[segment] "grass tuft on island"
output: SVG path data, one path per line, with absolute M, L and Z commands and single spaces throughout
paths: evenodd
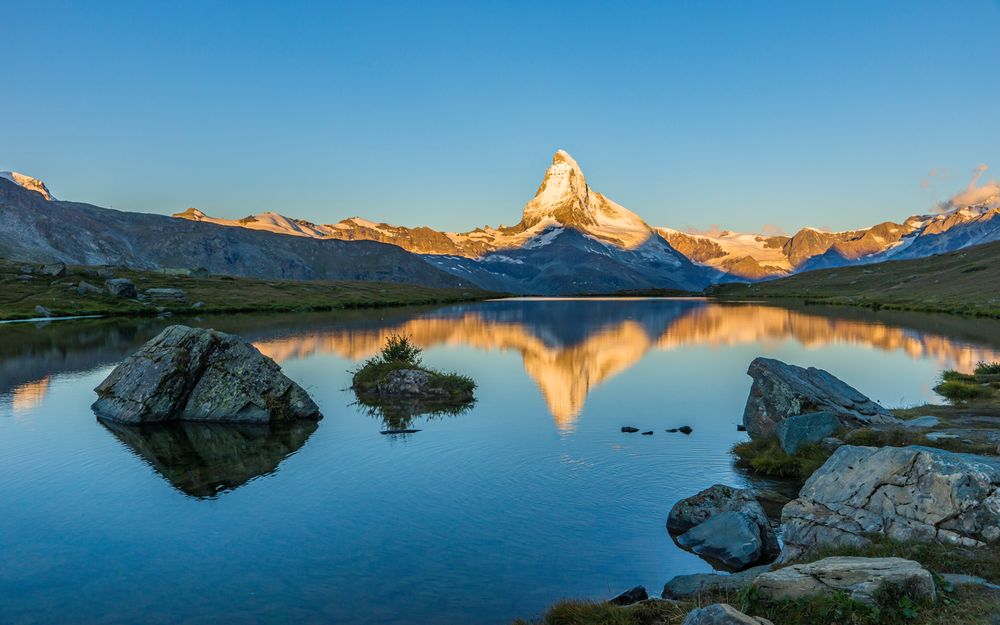
M 117 267 L 67 266 L 65 275 L 57 277 L 41 275 L 39 265 L 0 260 L 0 321 L 38 318 L 37 307 L 47 309 L 53 317 L 92 316 L 154 316 L 168 312 L 174 315 L 261 312 L 293 312 L 324 311 L 359 308 L 441 304 L 488 299 L 497 295 L 471 288 L 438 288 L 396 283 L 355 281 L 307 281 L 254 279 L 220 275 L 208 275 L 200 271 L 140 270 Z M 136 299 L 114 297 L 103 288 L 108 277 L 126 278 L 134 282 L 140 294 L 151 288 L 171 288 L 184 290 L 186 298 L 178 301 L 143 301 Z M 76 287 L 82 280 L 103 291 L 80 293 Z
M 434 398 L 434 403 L 451 404 L 464 404 L 471 400 L 476 384 L 472 378 L 458 373 L 445 373 L 422 366 L 422 349 L 415 345 L 406 336 L 392 335 L 386 339 L 386 343 L 379 354 L 369 359 L 360 367 L 354 371 L 352 385 L 359 397 L 376 395 L 379 387 L 392 372 L 405 369 L 421 371 L 431 376 L 431 386 L 442 391 L 442 395 Z

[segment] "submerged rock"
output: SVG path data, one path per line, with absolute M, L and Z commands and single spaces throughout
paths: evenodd
M 787 454 L 794 454 L 801 446 L 820 442 L 836 433 L 841 428 L 839 419 L 832 412 L 817 412 L 793 416 L 781 420 L 777 425 L 776 432 L 780 445 Z
M 794 565 L 764 573 L 754 580 L 753 585 L 761 595 L 776 600 L 788 599 L 793 600 L 819 595 L 831 594 L 835 591 L 846 592 L 853 600 L 874 606 L 877 593 L 888 584 L 904 589 L 912 598 L 933 600 L 937 597 L 933 575 L 916 562 L 899 558 L 829 557 L 812 563 Z
M 176 420 L 263 423 L 301 419 L 318 420 L 322 418 L 317 406 L 303 389 L 284 375 L 278 365 L 242 338 L 213 330 L 174 325 L 167 328 L 118 365 L 96 389 L 98 400 L 91 406 L 99 417 L 126 423 L 146 423 Z
M 807 549 L 820 545 L 867 545 L 867 534 L 881 534 L 898 541 L 933 541 L 970 546 L 980 546 L 1000 540 L 1000 459 L 916 446 L 875 448 L 844 445 L 840 447 L 806 482 L 797 497 L 782 510 L 782 527 L 785 546 L 780 557 L 781 562 L 791 560 Z
M 762 617 L 751 617 L 729 605 L 720 603 L 707 606 L 703 608 L 697 608 L 691 611 L 684 620 L 682 625 L 775 625 L 770 621 Z
M 787 364 L 777 360 L 759 357 L 753 360 L 747 372 L 754 379 L 744 412 L 743 422 L 752 437 L 764 437 L 776 435 L 777 424 L 788 417 L 817 412 L 830 412 L 838 418 L 842 427 L 864 427 L 876 424 L 893 424 L 899 421 L 889 411 L 841 380 L 824 370 L 811 367 L 805 368 Z
M 621 432 L 626 433 L 634 433 L 639 432 L 639 428 L 637 428 L 630 426 L 624 426 L 621 428 Z

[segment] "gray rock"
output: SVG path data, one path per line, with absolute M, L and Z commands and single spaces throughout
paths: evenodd
M 32 275 L 28 274 L 21 274 L 17 276 L 16 275 L 16 279 L 24 282 L 31 281 L 35 278 Z
M 212 330 L 175 325 L 167 328 L 118 365 L 96 389 L 98 400 L 91 406 L 99 417 L 125 423 L 145 423 L 177 420 L 258 423 L 291 421 L 295 419 L 318 420 L 322 418 L 318 408 L 304 390 L 285 376 L 275 362 L 262 354 L 248 342 L 239 337 Z
M 777 423 L 776 432 L 781 447 L 789 454 L 794 454 L 801 446 L 819 442 L 835 433 L 841 428 L 839 419 L 832 412 L 817 412 L 787 417 Z
M 951 433 L 945 432 L 932 432 L 925 435 L 928 440 L 935 441 L 953 439 L 958 439 L 959 435 Z
M 102 267 L 96 271 L 97 277 L 107 279 L 113 278 L 115 274 L 115 269 L 112 267 Z
M 927 415 L 909 419 L 901 420 L 900 425 L 904 427 L 913 428 L 930 428 L 938 426 L 940 423 L 940 418 L 933 416 Z
M 21 274 L 29 275 L 34 273 L 34 267 L 33 267 L 29 265 L 22 265 L 19 269 L 19 270 Z
M 957 453 L 921 446 L 872 448 L 845 445 L 841 447 L 806 481 L 797 498 L 785 506 L 782 512 L 782 532 L 785 545 L 778 561 L 786 562 L 816 545 L 867 545 L 869 541 L 865 534 L 880 534 L 899 541 L 937 541 L 968 546 L 979 546 L 1000 540 L 1000 458 Z
M 90 295 L 99 295 L 104 293 L 103 289 L 88 282 L 81 280 L 78 284 L 76 289 L 79 295 L 85 296 Z
M 626 433 L 634 433 L 639 432 L 639 429 L 631 426 L 624 426 L 621 428 L 621 432 Z
M 835 450 L 845 444 L 845 442 L 839 438 L 833 437 L 827 437 L 821 440 L 820 444 L 827 449 L 831 450 Z
M 648 599 L 648 594 L 645 588 L 640 585 L 623 592 L 609 600 L 608 603 L 622 606 L 634 604 Z
M 113 278 L 105 281 L 105 286 L 110 294 L 116 297 L 123 298 L 135 298 L 138 294 L 135 284 L 132 280 L 125 278 Z
M 195 302 L 192 306 L 193 309 L 200 309 L 204 307 L 205 303 L 201 301 L 197 301 L 199 302 Z
M 939 575 L 946 588 L 950 591 L 959 586 L 977 586 L 994 591 L 1000 590 L 1000 585 L 995 584 L 981 577 L 977 576 L 962 574 L 943 573 Z
M 713 604 L 702 608 L 697 608 L 691 611 L 684 620 L 682 625 L 774 625 L 771 621 L 762 617 L 752 617 L 745 614 L 727 604 Z
M 445 395 L 446 391 L 435 385 L 433 376 L 427 372 L 417 369 L 400 369 L 390 373 L 377 387 L 378 394 L 382 396 L 405 397 L 415 397 Z
M 45 307 L 40 305 L 36 305 L 35 309 L 34 309 L 37 314 L 43 317 L 51 317 L 52 315 L 51 311 Z
M 60 278 L 66 275 L 67 269 L 66 264 L 60 262 L 44 265 L 40 268 L 39 273 L 46 276 L 56 278 Z
M 772 565 L 760 565 L 740 572 L 729 574 L 711 573 L 693 574 L 676 576 L 665 584 L 662 595 L 666 598 L 677 599 L 684 599 L 710 592 L 736 592 L 751 582 L 758 576 L 769 570 Z
M 752 437 L 775 436 L 777 424 L 788 417 L 815 412 L 831 412 L 839 419 L 843 427 L 865 427 L 875 424 L 899 422 L 891 413 L 855 389 L 824 370 L 811 367 L 807 369 L 767 358 L 756 358 L 751 363 L 747 373 L 754 379 L 744 412 L 743 422 Z
M 761 595 L 775 600 L 788 599 L 793 600 L 840 591 L 845 591 L 853 600 L 874 606 L 874 597 L 887 583 L 906 589 L 913 598 L 934 600 L 936 596 L 935 584 L 932 574 L 916 562 L 898 558 L 829 557 L 812 563 L 795 565 L 767 572 L 757 577 L 752 583 Z
M 760 529 L 748 516 L 739 512 L 728 511 L 714 516 L 676 538 L 678 543 L 705 558 L 717 561 L 728 567 L 738 570 L 759 562 L 764 555 L 765 551 Z
M 667 528 L 671 533 L 683 533 L 678 538 L 679 543 L 702 555 L 718 560 L 733 568 L 743 568 L 762 559 L 776 556 L 779 551 L 778 541 L 761 504 L 750 491 L 717 484 L 674 504 L 668 515 Z M 691 533 L 711 521 L 716 521 L 709 529 Z M 743 519 L 732 518 L 725 513 L 733 513 Z M 718 526 L 720 517 L 724 524 Z M 753 534 L 757 539 L 750 540 Z
M 177 302 L 186 300 L 187 296 L 185 290 L 174 288 L 150 288 L 145 291 L 145 294 L 151 299 L 155 301 L 172 301 Z

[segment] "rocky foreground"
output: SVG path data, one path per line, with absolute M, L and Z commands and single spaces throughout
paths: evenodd
M 940 420 L 930 416 L 910 425 L 828 372 L 758 357 L 747 371 L 754 379 L 742 424 L 751 437 L 790 457 L 805 450 L 830 455 L 805 482 L 796 498 L 784 505 L 777 528 L 767 517 L 756 492 L 718 484 L 674 504 L 666 525 L 678 545 L 731 572 L 677 576 L 665 583 L 661 599 L 650 599 L 640 586 L 610 600 L 619 612 L 610 615 L 600 604 L 563 603 L 556 606 L 544 618 L 545 623 L 651 623 L 694 625 L 816 625 L 840 623 L 995 623 L 1000 616 L 1000 587 L 983 577 L 1000 578 L 1000 460 L 992 446 L 988 455 L 956 452 L 924 445 L 905 445 L 914 430 L 936 427 Z M 842 440 L 871 436 L 872 431 L 894 442 L 894 446 L 851 445 Z

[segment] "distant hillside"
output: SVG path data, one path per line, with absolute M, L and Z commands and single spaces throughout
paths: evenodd
M 137 269 L 205 269 L 212 274 L 257 278 L 304 280 L 353 280 L 395 282 L 437 287 L 470 287 L 469 282 L 434 267 L 421 257 L 395 246 L 369 241 L 350 242 L 291 236 L 178 219 L 160 215 L 117 211 L 81 203 L 52 200 L 39 181 L 33 188 L 0 176 L 0 257 L 33 262 L 59 261 L 73 265 L 103 265 L 126 266 Z
M 794 298 L 820 303 L 847 304 L 893 309 L 934 311 L 1000 317 L 1000 242 L 994 242 L 943 254 L 911 260 L 891 261 L 875 264 L 812 271 L 763 283 L 719 285 L 710 290 L 713 295 L 727 299 L 760 298 Z

